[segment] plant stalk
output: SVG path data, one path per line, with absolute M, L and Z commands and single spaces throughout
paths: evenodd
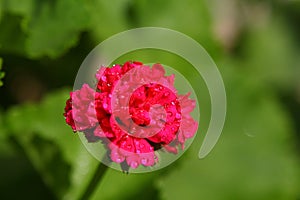
M 102 179 L 102 178 L 109 167 L 108 167 L 101 162 L 100 162 L 96 169 L 94 174 L 91 180 L 85 190 L 81 197 L 80 196 L 79 200 L 86 200 L 90 199 L 90 198 L 100 184 Z

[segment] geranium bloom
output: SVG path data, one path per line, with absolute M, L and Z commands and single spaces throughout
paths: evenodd
M 111 161 L 124 164 L 131 168 L 136 168 L 141 165 L 146 166 L 154 166 L 159 160 L 155 154 L 157 149 L 163 149 L 169 152 L 177 153 L 179 145 L 184 150 L 184 144 L 186 140 L 194 136 L 198 127 L 198 123 L 189 115 L 195 109 L 195 101 L 188 98 L 190 94 L 184 95 L 178 95 L 174 85 L 174 75 L 169 76 L 165 76 L 165 71 L 162 65 L 155 63 L 152 67 L 144 65 L 140 62 L 127 62 L 122 65 L 115 65 L 111 68 L 107 67 L 101 67 L 98 71 L 95 76 L 98 81 L 94 91 L 89 85 L 84 84 L 81 89 L 70 93 L 70 97 L 67 101 L 64 114 L 66 121 L 72 128 L 74 132 L 79 131 L 84 132 L 88 140 L 91 141 L 90 137 L 95 137 L 103 141 L 107 148 Z

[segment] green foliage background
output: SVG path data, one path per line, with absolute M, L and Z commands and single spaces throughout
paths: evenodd
M 99 43 L 115 33 L 137 27 L 150 26 L 157 26 L 169 28 L 179 31 L 193 38 L 203 45 L 218 65 L 224 79 L 228 101 L 227 120 L 221 138 L 211 154 L 203 160 L 198 160 L 197 155 L 210 119 L 210 102 L 208 92 L 203 81 L 199 83 L 200 77 L 196 76 L 189 63 L 175 55 L 157 50 L 147 50 L 132 52 L 117 59 L 115 63 L 121 63 L 127 60 L 139 60 L 147 63 L 160 62 L 178 69 L 191 83 L 198 95 L 201 114 L 201 120 L 198 135 L 190 149 L 175 163 L 162 170 L 146 174 L 126 174 L 109 169 L 90 199 L 160 199 L 164 200 L 185 199 L 284 199 L 300 199 L 300 128 L 299 124 L 300 114 L 300 37 L 300 1 L 252 1 L 240 0 L 208 1 L 189 0 L 183 1 L 167 0 L 163 1 L 153 0 L 43 0 L 0 0 L 0 56 L 3 62 L 0 74 L 0 84 L 4 83 L 0 90 L 0 199 L 76 199 L 80 197 L 93 175 L 98 163 L 85 149 L 78 138 L 65 123 L 62 113 L 78 69 L 85 56 Z

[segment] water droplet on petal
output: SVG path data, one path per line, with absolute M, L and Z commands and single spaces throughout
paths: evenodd
M 104 109 L 107 109 L 108 108 L 108 104 L 106 103 L 104 103 L 103 106 Z
M 175 128 L 173 127 L 170 129 L 173 131 L 175 131 Z
M 131 168 L 137 168 L 138 166 L 138 162 L 134 161 L 133 160 L 130 164 Z
M 142 158 L 141 161 L 142 164 L 145 165 L 148 163 L 148 159 L 146 158 Z

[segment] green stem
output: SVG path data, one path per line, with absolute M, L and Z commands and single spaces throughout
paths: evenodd
M 109 167 L 100 162 L 92 178 L 84 192 L 80 199 L 81 200 L 88 200 L 92 195 L 101 182 L 101 180 L 105 173 Z

